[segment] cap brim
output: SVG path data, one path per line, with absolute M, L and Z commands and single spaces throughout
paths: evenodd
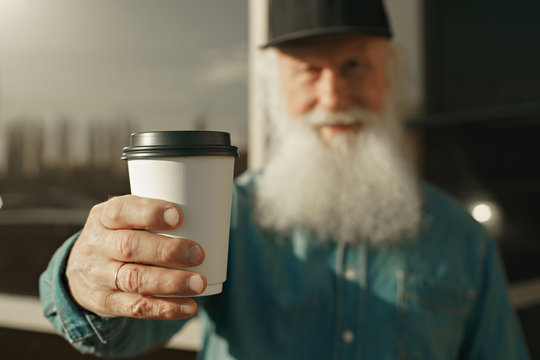
M 378 27 L 363 27 L 348 26 L 344 27 L 335 27 L 303 30 L 292 32 L 282 36 L 278 36 L 260 47 L 263 49 L 274 46 L 278 46 L 289 42 L 321 36 L 330 35 L 334 35 L 354 33 L 360 33 L 372 35 L 376 35 L 391 38 L 392 36 L 391 32 L 387 29 Z

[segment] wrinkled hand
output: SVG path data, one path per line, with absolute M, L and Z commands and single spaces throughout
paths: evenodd
M 191 271 L 167 268 L 161 266 L 170 266 L 187 268 L 198 265 L 204 261 L 204 250 L 196 243 L 186 239 L 172 238 L 152 233 L 144 230 L 169 230 L 180 226 L 183 216 L 181 210 L 173 204 L 165 201 L 127 195 L 113 198 L 106 202 L 94 206 L 80 235 L 73 247 L 67 263 L 66 275 L 72 296 L 80 306 L 103 317 L 116 317 L 120 316 L 153 319 L 182 319 L 193 315 L 197 308 L 196 302 L 189 298 L 167 297 L 157 297 L 153 295 L 177 295 L 190 296 L 198 294 L 206 288 L 206 279 L 200 274 Z

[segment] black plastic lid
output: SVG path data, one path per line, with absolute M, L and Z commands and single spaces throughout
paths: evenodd
M 122 159 L 125 160 L 143 158 L 184 156 L 231 156 L 238 157 L 238 148 L 235 146 L 231 146 L 229 133 L 214 131 L 152 131 L 150 132 L 141 132 L 131 134 L 130 141 L 130 146 L 123 149 Z

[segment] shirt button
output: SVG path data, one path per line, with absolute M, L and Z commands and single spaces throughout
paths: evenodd
M 354 281 L 356 278 L 356 271 L 354 267 L 352 266 L 351 266 L 347 268 L 345 272 L 345 278 L 350 281 Z
M 355 341 L 355 336 L 354 334 L 351 330 L 347 330 L 343 332 L 342 336 L 345 343 L 350 344 Z

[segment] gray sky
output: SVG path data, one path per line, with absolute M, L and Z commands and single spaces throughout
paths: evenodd
M 36 117 L 51 123 L 61 117 L 70 117 L 76 122 L 83 123 L 95 119 L 113 119 L 117 117 L 132 117 L 139 121 L 142 130 L 189 128 L 197 117 L 205 117 L 210 129 L 230 131 L 236 144 L 244 144 L 247 140 L 247 0 L 212 1 L 208 0 L 0 0 L 0 126 L 20 117 Z

